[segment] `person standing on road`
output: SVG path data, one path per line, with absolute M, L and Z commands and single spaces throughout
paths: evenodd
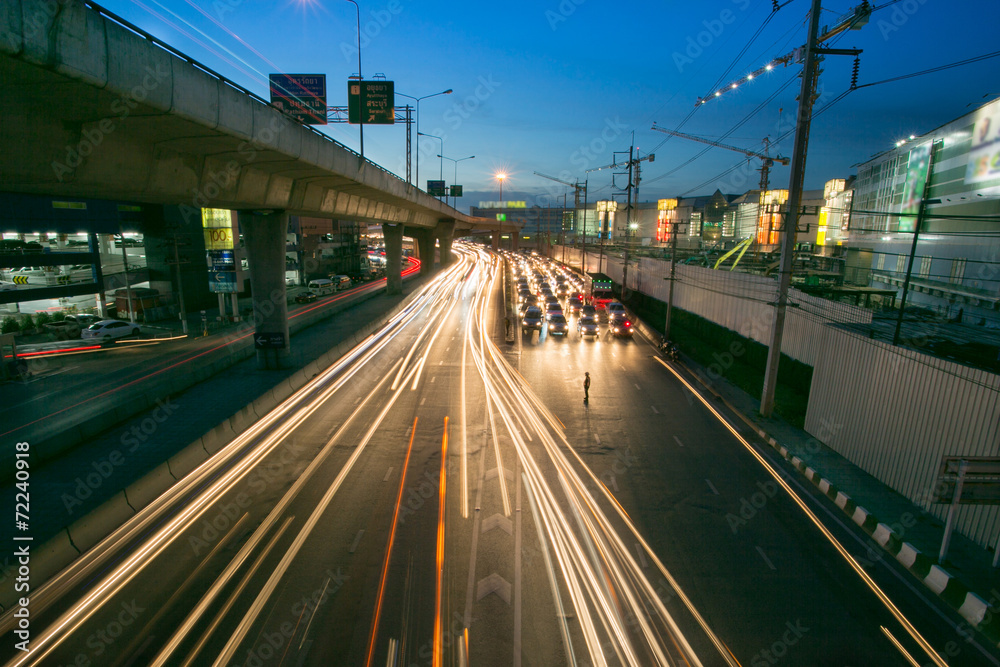
M 584 403 L 589 403 L 589 390 L 591 383 L 589 372 L 585 372 L 585 377 L 583 385 L 584 391 L 585 392 Z

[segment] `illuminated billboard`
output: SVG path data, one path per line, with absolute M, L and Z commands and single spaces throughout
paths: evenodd
M 1000 105 L 992 104 L 980 110 L 975 116 L 972 139 L 969 153 L 965 180 L 967 184 L 979 183 L 987 180 L 1000 179 Z
M 910 150 L 903 198 L 900 208 L 900 216 L 898 222 L 898 232 L 911 232 L 915 229 L 916 219 L 924 193 L 930 160 L 930 153 L 931 145 L 929 142 Z
M 232 211 L 225 209 L 202 209 L 202 223 L 206 250 L 233 250 Z

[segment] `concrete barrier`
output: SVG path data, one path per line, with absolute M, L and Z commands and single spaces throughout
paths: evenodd
M 202 435 L 201 440 L 203 446 L 209 455 L 213 455 L 220 450 L 234 438 L 236 434 L 233 431 L 227 418 L 211 430 Z
M 197 439 L 179 452 L 168 459 L 167 464 L 170 471 L 173 477 L 179 480 L 194 470 L 203 463 L 208 460 L 209 456 L 203 445 L 201 437 Z
M 122 525 L 136 513 L 128 503 L 124 491 L 120 491 L 93 511 L 85 515 L 70 525 L 67 529 L 70 540 L 82 553 L 90 549 L 112 532 Z
M 253 411 L 252 403 L 242 408 L 236 413 L 230 417 L 229 421 L 234 434 L 238 435 L 242 433 L 255 423 L 259 419 Z
M 81 552 L 75 548 L 70 540 L 66 530 L 61 530 L 57 535 L 40 546 L 31 548 L 31 581 L 33 588 L 37 588 L 37 582 L 45 581 L 53 577 L 77 558 Z M 24 593 L 16 592 L 13 585 L 0 586 L 0 607 L 5 611 L 16 605 L 18 599 Z
M 273 390 L 268 390 L 252 402 L 251 406 L 254 414 L 255 414 L 259 420 L 272 411 L 277 406 L 277 402 L 274 396 Z
M 171 473 L 168 463 L 164 462 L 125 489 L 124 493 L 129 504 L 137 513 L 166 491 L 177 481 Z

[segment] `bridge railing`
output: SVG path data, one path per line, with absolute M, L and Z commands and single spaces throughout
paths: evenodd
M 199 62 L 105 8 L 89 0 L 83 0 L 82 4 L 94 11 L 101 16 L 133 32 L 162 49 L 195 67 L 225 84 L 245 94 L 260 103 L 280 111 L 267 100 L 239 84 L 218 73 L 209 67 Z M 311 132 L 363 160 L 373 167 L 402 182 L 402 178 L 378 164 L 362 156 L 357 152 L 329 136 L 319 131 L 310 125 L 301 124 Z M 297 120 L 282 112 L 291 121 Z

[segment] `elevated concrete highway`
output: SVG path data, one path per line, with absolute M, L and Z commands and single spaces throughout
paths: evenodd
M 7 192 L 179 205 L 190 224 L 199 224 L 201 207 L 238 210 L 251 261 L 253 294 L 278 305 L 260 326 L 269 333 L 288 333 L 283 299 L 272 296 L 284 289 L 284 245 L 288 214 L 382 223 L 386 238 L 389 291 L 400 291 L 399 258 L 403 235 L 417 239 L 425 273 L 433 270 L 435 242 L 443 263 L 448 264 L 453 237 L 472 231 L 493 231 L 495 245 L 501 231 L 518 231 L 516 226 L 461 213 L 316 130 L 281 113 L 266 101 L 98 6 L 78 0 L 5 0 L 0 7 L 0 123 L 0 181 Z

